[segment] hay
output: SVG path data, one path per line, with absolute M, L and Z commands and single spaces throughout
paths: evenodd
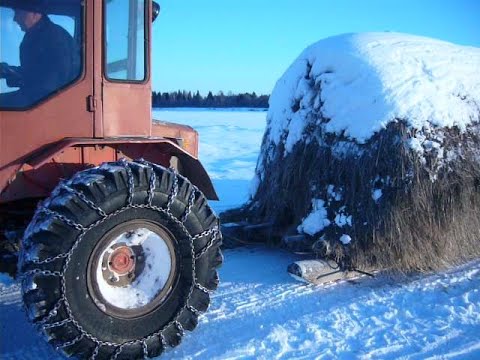
M 246 220 L 251 223 L 273 223 L 276 235 L 305 233 L 307 248 L 318 255 L 335 259 L 346 267 L 408 271 L 427 271 L 446 267 L 480 256 L 480 79 L 478 71 L 480 64 L 480 49 L 464 47 L 431 39 L 396 33 L 343 34 L 322 40 L 305 49 L 278 81 L 270 98 L 267 125 L 256 170 L 256 190 L 247 204 L 222 216 L 224 220 Z
M 454 128 L 426 131 L 424 144 L 441 144 L 428 147 L 422 155 L 415 151 L 409 144 L 416 134 L 405 122 L 397 119 L 362 145 L 341 135 L 324 134 L 321 126 L 305 128 L 304 141 L 297 142 L 290 153 L 285 151 L 283 141 L 275 147 L 265 134 L 256 174 L 261 180 L 251 200 L 240 209 L 223 214 L 224 221 L 243 219 L 252 223 L 271 222 L 280 233 L 293 233 L 312 210 L 312 199 L 323 199 L 330 224 L 319 232 L 307 237 L 310 247 L 319 255 L 336 259 L 345 266 L 363 269 L 387 269 L 405 271 L 430 271 L 461 263 L 480 256 L 480 135 L 478 123 L 463 131 Z M 345 245 L 339 240 L 344 233 L 351 236 L 352 242 Z M 372 196 L 376 190 L 383 195 L 379 198 Z M 351 221 L 335 221 L 340 216 Z M 328 122 L 319 115 L 320 122 Z

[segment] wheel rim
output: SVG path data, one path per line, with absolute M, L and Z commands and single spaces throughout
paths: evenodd
M 177 274 L 174 242 L 174 238 L 165 228 L 145 220 L 134 220 L 116 226 L 103 236 L 97 244 L 90 257 L 87 269 L 87 282 L 89 293 L 97 307 L 104 313 L 119 318 L 132 318 L 144 316 L 161 305 L 170 292 Z

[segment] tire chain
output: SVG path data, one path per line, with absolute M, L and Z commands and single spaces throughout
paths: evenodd
M 69 186 L 66 182 L 63 182 L 59 185 L 63 188 L 68 192 L 75 195 L 88 206 L 95 211 L 102 217 L 106 217 L 107 215 L 105 212 L 92 201 L 87 198 L 82 192 L 75 189 Z
M 191 210 L 194 204 L 196 198 L 196 194 L 198 190 L 195 186 L 191 193 L 188 200 L 188 204 L 183 215 L 182 214 L 181 222 L 183 223 L 187 220 L 188 216 L 191 212 Z
M 197 316 L 201 315 L 201 311 L 187 304 L 195 288 L 207 294 L 212 292 L 200 284 L 196 276 L 195 261 L 204 255 L 214 244 L 220 232 L 217 225 L 201 233 L 191 236 L 184 224 L 193 206 L 198 188 L 192 184 L 193 188 L 185 211 L 180 220 L 175 217 L 169 210 L 178 193 L 178 178 L 183 177 L 172 168 L 166 168 L 157 164 L 141 159 L 132 163 L 140 164 L 151 169 L 151 175 L 149 181 L 147 204 L 133 204 L 134 188 L 134 178 L 128 161 L 122 159 L 119 164 L 126 169 L 127 177 L 127 205 L 108 215 L 92 202 L 81 192 L 65 184 L 61 185 L 66 191 L 77 197 L 103 217 L 86 228 L 63 215 L 51 210 L 40 204 L 37 210 L 56 219 L 81 232 L 69 251 L 43 260 L 29 260 L 32 264 L 41 265 L 50 263 L 60 259 L 66 259 L 61 271 L 54 271 L 38 269 L 29 270 L 21 275 L 22 282 L 26 277 L 38 274 L 45 276 L 58 276 L 61 280 L 61 296 L 45 317 L 36 324 L 44 330 L 72 323 L 80 334 L 75 338 L 62 344 L 57 344 L 56 349 L 60 349 L 73 345 L 86 337 L 95 344 L 95 348 L 90 357 L 91 360 L 95 360 L 102 346 L 112 347 L 116 348 L 110 359 L 116 360 L 126 345 L 141 344 L 145 358 L 148 358 L 148 349 L 146 341 L 154 337 L 159 338 L 163 351 L 168 347 L 163 331 L 173 325 L 182 337 L 184 333 L 184 328 L 178 320 L 181 315 L 186 309 Z M 83 328 L 75 319 L 66 296 L 66 287 L 65 274 L 74 251 L 78 246 L 87 232 L 113 217 L 131 208 L 144 209 L 150 209 L 167 215 L 168 219 L 178 225 L 190 241 L 190 249 L 192 260 L 192 281 L 185 305 L 177 311 L 176 316 L 160 330 L 144 338 L 121 343 L 102 341 L 87 332 Z M 155 169 L 162 171 L 168 171 L 174 175 L 174 182 L 167 203 L 166 209 L 153 205 L 153 201 L 156 181 Z M 210 236 L 208 243 L 199 253 L 195 253 L 194 241 L 206 236 Z M 57 322 L 49 323 L 57 314 L 63 304 L 68 315 L 66 319 Z

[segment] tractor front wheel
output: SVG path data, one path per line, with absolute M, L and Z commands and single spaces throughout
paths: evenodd
M 185 178 L 174 171 L 145 161 L 132 162 L 120 161 L 80 172 L 70 180 L 60 183 L 50 197 L 40 204 L 24 236 L 20 265 L 24 303 L 29 317 L 47 337 L 50 343 L 68 356 L 98 359 L 133 359 L 158 356 L 167 348 L 178 345 L 185 331 L 196 328 L 199 314 L 207 309 L 210 301 L 209 294 L 218 284 L 217 267 L 223 262 L 220 250 L 221 238 L 218 219 L 209 206 L 203 194 Z

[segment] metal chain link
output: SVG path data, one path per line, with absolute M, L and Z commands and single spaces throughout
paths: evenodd
M 118 346 L 111 358 L 111 360 L 116 360 L 119 355 L 122 351 L 124 346 L 126 345 L 124 344 L 120 344 L 122 345 Z
M 40 261 L 31 261 L 36 264 L 45 264 L 60 259 L 66 259 L 61 271 L 55 271 L 36 269 L 26 272 L 24 276 L 39 274 L 47 276 L 59 276 L 61 280 L 61 296 L 50 312 L 39 324 L 45 329 L 63 325 L 70 322 L 81 334 L 74 339 L 58 346 L 57 349 L 68 347 L 85 338 L 93 342 L 96 346 L 91 358 L 95 360 L 101 346 L 117 347 L 111 358 L 115 360 L 126 345 L 141 344 L 145 355 L 148 357 L 148 347 L 145 341 L 153 336 L 158 336 L 164 350 L 168 346 L 163 333 L 165 329 L 174 325 L 183 337 L 184 329 L 179 320 L 181 314 L 187 309 L 197 316 L 202 313 L 186 302 L 177 312 L 173 319 L 160 330 L 142 339 L 122 343 L 118 343 L 102 341 L 85 331 L 75 318 L 66 297 L 66 285 L 65 274 L 72 257 L 73 252 L 78 246 L 87 232 L 113 217 L 132 208 L 149 208 L 164 214 L 181 228 L 190 244 L 190 255 L 192 259 L 196 259 L 206 253 L 213 244 L 219 232 L 218 225 L 192 237 L 182 221 L 189 214 L 182 216 L 182 220 L 178 219 L 170 212 L 170 207 L 178 193 L 178 177 L 175 170 L 167 169 L 162 166 L 144 161 L 138 162 L 151 168 L 151 173 L 148 194 L 148 204 L 142 205 L 133 205 L 134 185 L 133 174 L 127 162 L 123 159 L 122 163 L 126 169 L 128 180 L 128 190 L 127 205 L 104 217 L 89 226 L 85 227 L 62 215 L 45 207 L 39 210 L 59 220 L 81 232 L 68 252 Z M 155 169 L 162 171 L 171 171 L 174 175 L 174 182 L 167 203 L 166 209 L 152 205 L 156 181 Z M 197 278 L 195 261 L 192 261 L 192 283 L 185 299 L 190 299 L 195 288 L 207 293 L 211 292 L 199 283 Z M 195 255 L 194 241 L 205 236 L 212 236 L 208 244 L 199 254 Z M 68 318 L 55 323 L 48 323 L 57 313 L 62 304 L 64 303 Z M 190 195 L 188 209 L 193 205 L 195 196 Z M 97 207 L 96 211 L 102 210 Z
M 74 228 L 79 231 L 84 231 L 85 227 L 82 225 L 77 223 L 63 215 L 42 206 L 39 210 L 40 211 L 57 219 Z
M 190 214 L 195 201 L 196 196 L 196 192 L 195 189 L 192 189 L 192 191 L 190 195 L 188 200 L 188 204 L 182 217 L 180 221 L 183 223 L 186 221 L 189 215 Z
M 63 273 L 59 271 L 54 271 L 37 269 L 33 269 L 26 272 L 21 275 L 22 278 L 29 276 L 40 274 L 44 276 L 51 276 L 62 277 L 63 275 Z
M 102 217 L 106 217 L 107 215 L 104 210 L 103 210 L 99 207 L 92 201 L 87 198 L 84 193 L 73 188 L 69 186 L 64 182 L 62 184 L 61 182 L 61 187 L 65 189 L 68 192 L 76 196 L 88 206 L 95 211 Z
M 195 278 L 195 282 L 194 287 L 207 294 L 209 294 L 211 291 L 200 284 L 199 285 L 198 280 L 199 279 Z
M 169 196 L 167 204 L 167 210 L 170 211 L 171 206 L 176 197 L 178 193 L 178 177 L 175 171 L 173 170 L 174 179 L 173 180 L 173 184 L 170 195 Z
M 95 360 L 99 352 L 100 347 L 101 346 L 97 345 L 96 346 L 91 356 L 90 355 L 90 360 Z
M 72 319 L 68 318 L 61 321 L 53 323 L 45 324 L 43 325 L 43 329 L 48 329 L 56 327 L 59 327 L 66 324 L 67 323 L 71 322 L 71 320 Z
M 148 350 L 147 345 L 145 340 L 142 341 L 142 346 L 144 355 L 144 359 L 147 359 L 148 357 Z
M 188 305 L 187 308 L 188 310 L 197 316 L 201 315 L 201 312 L 192 306 L 190 305 Z
M 152 204 L 154 198 L 154 194 L 156 186 L 156 174 L 154 170 L 152 169 L 151 168 L 151 172 L 149 184 L 148 195 L 147 204 L 150 205 Z
M 74 339 L 70 341 L 64 343 L 57 346 L 56 345 L 56 350 L 62 349 L 66 347 L 70 346 L 76 343 L 84 338 L 84 334 L 81 334 Z
M 166 349 L 168 345 L 167 344 L 165 338 L 163 334 L 163 332 L 160 332 L 157 336 L 159 337 L 161 345 L 164 351 Z
M 127 173 L 127 189 L 128 193 L 127 202 L 131 206 L 133 202 L 134 186 L 134 180 L 132 171 L 128 165 L 128 161 L 124 158 L 120 160 Z
M 219 233 L 218 228 L 217 231 L 212 232 L 209 240 L 205 247 L 198 253 L 196 254 L 195 258 L 196 260 L 200 258 L 206 253 L 208 252 L 208 251 L 213 245 Z
M 148 167 L 149 168 L 151 172 L 149 182 L 147 204 L 151 206 L 154 198 L 154 194 L 156 187 L 156 174 L 154 169 L 151 163 L 142 158 L 143 159 L 136 160 L 136 162 Z
M 63 253 L 53 257 L 47 258 L 43 260 L 32 259 L 31 262 L 37 265 L 42 265 L 50 263 L 60 259 L 62 259 L 68 256 L 68 253 Z
M 179 321 L 175 321 L 174 324 L 177 329 L 180 336 L 183 337 L 185 332 L 183 327 Z
M 194 241 L 200 238 L 209 236 L 211 235 L 219 232 L 219 229 L 217 225 L 215 225 L 215 226 L 196 235 L 192 237 L 193 242 Z
M 57 315 L 58 311 L 62 304 L 64 300 L 64 299 L 63 295 L 56 303 L 47 315 L 47 316 L 37 323 L 37 325 L 39 325 L 41 327 Z

